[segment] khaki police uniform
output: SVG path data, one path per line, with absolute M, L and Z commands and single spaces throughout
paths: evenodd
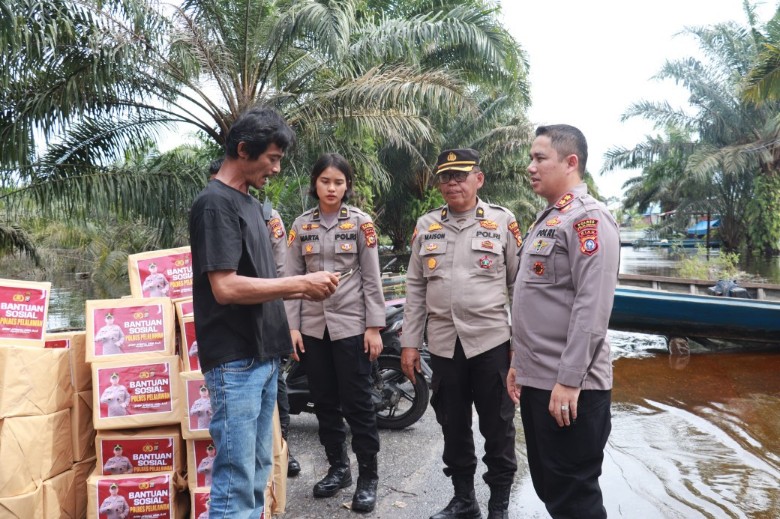
M 126 519 L 130 512 L 129 506 L 124 497 L 120 495 L 109 495 L 99 507 L 99 513 L 107 519 Z
M 169 296 L 170 285 L 165 275 L 159 272 L 147 276 L 143 283 L 142 288 L 143 293 L 148 297 L 165 297 Z
M 206 455 L 200 462 L 197 468 L 197 474 L 204 474 L 204 486 L 210 487 L 212 483 L 212 479 L 213 463 L 215 459 L 215 456 L 210 456 Z
M 370 392 L 371 363 L 364 349 L 364 333 L 367 328 L 385 326 L 385 310 L 378 256 L 378 237 L 372 221 L 365 212 L 347 205 L 342 205 L 335 220 L 329 226 L 321 218 L 319 208 L 309 210 L 296 219 L 289 231 L 286 276 L 320 271 L 343 272 L 352 270 L 354 274 L 342 280 L 333 296 L 319 302 L 295 300 L 285 301 L 290 329 L 301 331 L 306 352 L 300 357 L 307 374 L 319 424 L 319 438 L 326 452 L 340 452 L 346 439 L 345 418 L 349 424 L 352 434 L 352 448 L 359 458 L 374 456 L 379 450 L 379 438 L 376 426 L 376 415 Z
M 132 465 L 126 456 L 116 455 L 107 460 L 103 468 L 103 473 L 114 475 L 131 473 L 133 469 Z
M 581 183 L 538 215 L 523 244 L 512 310 L 514 358 L 517 384 L 522 385 L 521 410 L 532 478 L 536 491 L 553 517 L 606 517 L 597 480 L 601 470 L 604 447 L 611 429 L 610 408 L 612 380 L 612 369 L 607 331 L 619 269 L 620 241 L 617 223 L 604 205 L 589 195 L 585 184 Z M 547 410 L 555 383 L 580 388 L 576 426 L 560 428 Z
M 197 416 L 197 429 L 208 429 L 212 418 L 212 411 L 210 399 L 209 397 L 199 397 L 192 405 L 190 409 L 190 416 Z
M 412 250 L 407 274 L 402 347 L 420 348 L 427 318 L 427 335 L 433 373 L 431 402 L 443 431 L 445 475 L 472 478 L 477 466 L 472 429 L 472 402 L 479 413 L 480 431 L 485 438 L 485 463 L 489 469 L 483 478 L 492 487 L 509 487 L 517 470 L 514 449 L 515 430 L 513 423 L 514 407 L 507 393 L 505 381 L 509 366 L 509 349 L 510 329 L 508 307 L 518 264 L 517 254 L 522 240 L 516 219 L 509 210 L 477 199 L 477 205 L 466 215 L 452 215 L 447 205 L 421 216 L 416 225 L 411 246 Z
M 95 336 L 94 341 L 102 343 L 102 351 L 101 355 L 114 355 L 123 354 L 122 347 L 125 341 L 125 336 L 120 326 L 116 324 L 106 324 L 98 330 L 98 332 Z
M 277 276 L 282 278 L 285 274 L 286 254 L 287 250 L 286 241 L 287 236 L 285 228 L 280 215 L 275 209 L 272 209 L 266 220 L 274 258 L 276 266 Z M 264 215 L 265 217 L 265 208 Z
M 126 404 L 130 404 L 130 395 L 125 386 L 121 385 L 112 386 L 106 388 L 103 392 L 100 398 L 100 403 L 108 405 L 107 414 L 108 417 L 123 416 L 127 415 Z

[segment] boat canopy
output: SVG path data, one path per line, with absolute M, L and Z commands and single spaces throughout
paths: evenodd
M 707 221 L 701 221 L 692 226 L 687 229 L 687 234 L 697 236 L 702 236 L 706 235 L 707 229 Z M 714 229 L 719 227 L 719 219 L 715 219 L 710 221 L 710 229 Z

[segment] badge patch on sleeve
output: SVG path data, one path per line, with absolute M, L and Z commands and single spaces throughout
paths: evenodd
M 284 232 L 280 218 L 273 218 L 267 223 L 270 229 L 272 234 L 275 238 L 280 239 L 284 237 Z
M 367 222 L 359 226 L 365 237 L 366 246 L 371 247 L 376 247 L 377 243 L 377 238 L 374 226 L 372 222 Z
M 580 249 L 582 253 L 590 256 L 596 253 L 599 249 L 598 236 L 598 220 L 593 218 L 588 218 L 575 222 L 573 226 L 577 233 L 580 241 Z
M 287 241 L 287 245 L 289 248 L 294 241 L 296 237 L 296 234 L 295 229 L 291 229 L 288 235 Z
M 512 222 L 508 224 L 508 230 L 512 233 L 515 238 L 517 246 L 520 247 L 522 246 L 522 238 L 518 223 L 516 221 L 512 221 Z

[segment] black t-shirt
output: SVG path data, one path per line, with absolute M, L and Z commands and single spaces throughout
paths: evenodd
M 268 231 L 262 216 L 262 205 L 254 198 L 230 187 L 217 180 L 212 180 L 196 199 L 191 209 L 189 225 L 193 267 L 193 302 L 199 361 L 204 373 L 219 365 L 230 361 L 253 357 L 263 360 L 290 354 L 292 347 L 287 319 L 281 299 L 255 305 L 221 305 L 215 300 L 208 277 L 209 272 L 223 270 L 236 271 L 238 275 L 259 278 L 276 278 L 276 270 Z

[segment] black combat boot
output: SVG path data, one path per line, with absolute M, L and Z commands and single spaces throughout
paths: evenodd
M 491 486 L 490 489 L 491 493 L 488 503 L 488 519 L 509 519 L 508 507 L 511 490 L 511 485 L 505 485 L 501 486 Z
M 299 463 L 288 450 L 288 469 L 287 476 L 292 477 L 296 476 L 301 472 L 301 467 Z
M 454 496 L 447 506 L 429 519 L 481 519 L 481 512 L 475 495 L 474 486 L 474 476 L 452 476 L 452 481 L 454 488 Z
M 375 507 L 378 482 L 378 473 L 377 454 L 371 455 L 358 455 L 358 462 L 359 474 L 355 491 L 352 502 L 352 510 L 356 512 L 369 512 L 373 511 Z
M 345 446 L 343 445 L 338 448 L 332 450 L 326 449 L 326 455 L 330 465 L 327 475 L 313 486 L 313 493 L 314 497 L 331 497 L 335 495 L 339 489 L 345 488 L 351 485 L 352 481 L 350 469 L 350 463 Z

